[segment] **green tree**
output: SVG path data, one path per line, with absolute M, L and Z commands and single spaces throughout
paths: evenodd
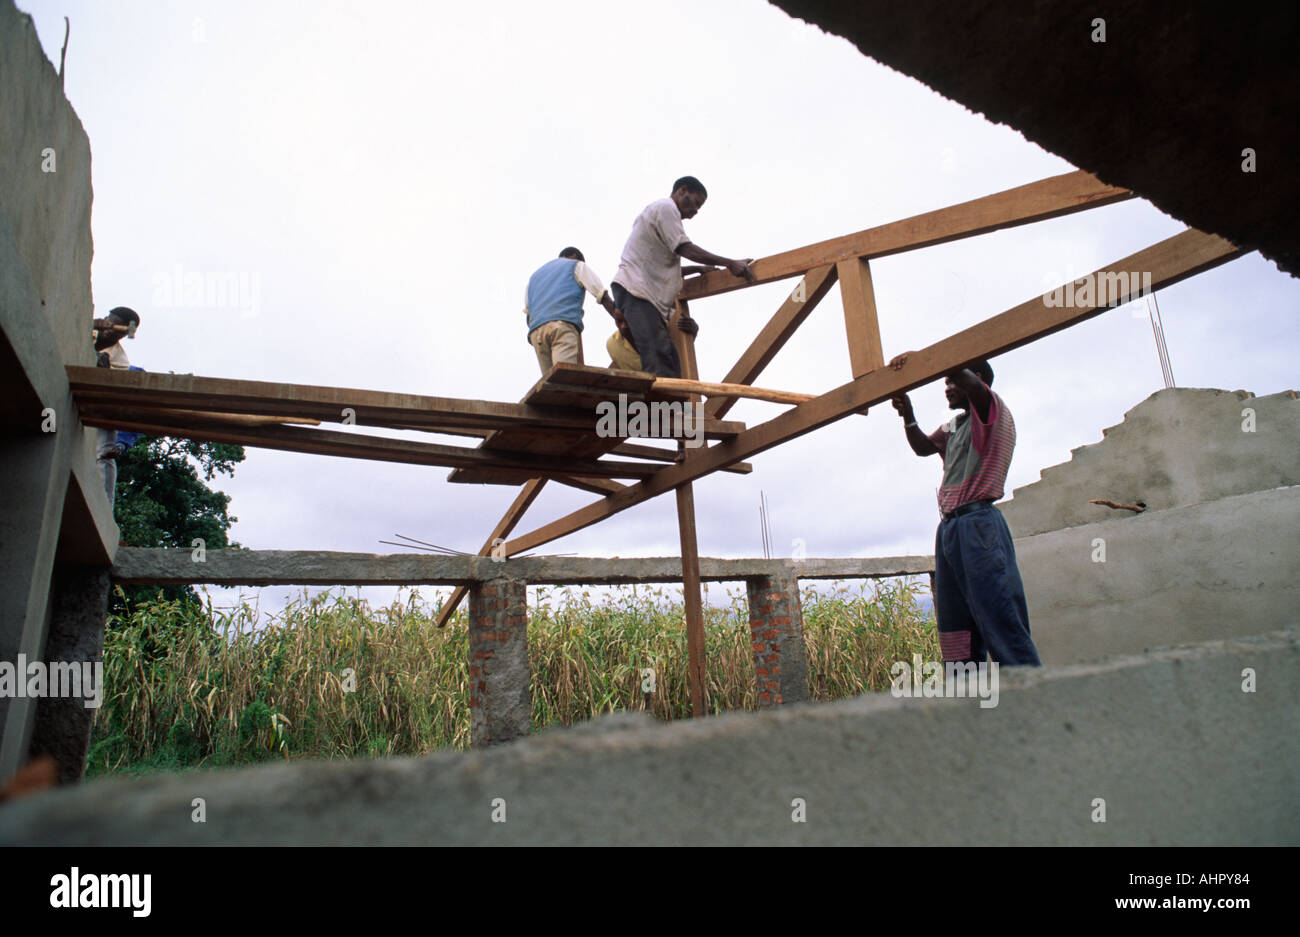
M 228 514 L 229 496 L 205 485 L 221 474 L 233 476 L 235 465 L 245 458 L 242 446 L 145 435 L 119 457 L 114 510 L 122 542 L 128 546 L 193 549 L 195 540 L 201 540 L 206 550 L 240 546 L 228 540 L 228 531 L 237 518 Z M 198 596 L 191 587 L 178 586 L 125 588 L 126 602 L 114 594 L 112 612 L 125 615 L 136 603 L 156 598 L 161 591 L 164 599 L 198 606 Z

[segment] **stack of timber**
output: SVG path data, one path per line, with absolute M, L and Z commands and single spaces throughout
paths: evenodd
M 536 407 L 577 409 L 596 420 L 599 404 L 664 403 L 680 406 L 690 401 L 688 394 L 675 389 L 659 389 L 654 375 L 643 372 L 625 371 L 565 363 L 559 363 L 530 389 L 520 404 Z M 566 455 L 595 459 L 610 453 L 623 454 L 661 461 L 676 461 L 676 450 L 625 443 L 626 436 L 592 434 L 577 438 L 560 436 L 541 427 L 516 426 L 488 434 L 480 445 L 481 449 L 548 456 Z M 449 481 L 461 483 L 517 484 L 517 479 L 492 469 L 457 469 L 449 474 Z M 744 427 L 741 423 L 706 420 L 704 434 L 709 439 L 733 439 Z M 602 494 L 622 486 L 603 486 Z
M 642 401 L 682 402 L 684 395 L 653 391 L 653 375 L 560 364 L 518 404 L 340 388 L 70 366 L 66 370 L 82 422 L 88 426 L 305 453 L 449 467 L 457 470 L 454 480 L 516 485 L 538 478 L 550 478 L 604 495 L 624 489 L 614 478 L 644 480 L 677 458 L 675 449 L 630 443 L 617 436 L 597 436 L 599 402 Z M 366 426 L 476 437 L 483 440 L 477 448 L 386 437 L 357 431 Z M 732 439 L 745 429 L 743 423 L 708 419 L 704 437 L 716 440 Z M 323 422 L 348 425 L 348 431 L 311 428 Z M 744 473 L 751 468 L 741 463 L 730 468 Z M 630 459 L 600 458 L 608 453 Z

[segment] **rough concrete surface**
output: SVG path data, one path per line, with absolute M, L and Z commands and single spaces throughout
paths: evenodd
M 235 771 L 92 782 L 78 788 L 44 793 L 0 807 L 0 843 L 9 844 L 607 844 L 1300 844 L 1300 752 L 1293 742 L 1300 725 L 1300 631 L 1195 645 L 1087 666 L 1015 670 L 1002 673 L 998 706 L 982 709 L 976 700 L 912 699 L 874 693 L 836 704 L 804 705 L 663 726 L 630 715 L 610 716 L 577 729 L 555 730 L 489 751 L 358 762 L 282 764 Z M 192 823 L 193 799 L 205 799 L 207 822 Z M 1243 669 L 1254 669 L 1257 692 L 1243 692 Z M 807 822 L 792 822 L 796 798 L 803 799 Z M 1106 822 L 1094 822 L 1102 799 Z
M 1300 625 L 1300 485 L 1258 492 L 1162 511 L 1109 517 L 1103 522 L 1048 532 L 1014 541 L 1019 567 L 1025 584 L 1033 637 L 1043 660 L 1061 664 L 1140 652 L 1148 648 Z
M 1158 391 L 1127 412 L 1120 424 L 1104 429 L 1102 441 L 1074 449 L 1071 461 L 1042 470 L 1039 482 L 1016 489 L 1011 500 L 999 505 L 1016 539 L 1047 531 L 1100 522 L 1131 513 L 1089 503 L 1091 499 L 1108 499 L 1122 503 L 1145 502 L 1148 513 L 1242 494 L 1300 484 L 1300 400 L 1287 391 L 1262 397 L 1247 397 L 1225 390 L 1176 388 Z M 1246 420 L 1253 419 L 1253 432 L 1242 431 Z
M 1300 272 L 1300 244 L 1294 220 L 1300 212 L 1300 176 L 1294 170 L 1294 154 L 1300 150 L 1300 85 L 1295 76 L 1295 51 L 1300 41 L 1300 7 L 1294 4 L 1251 5 L 1177 0 L 1030 0 L 976 4 L 937 0 L 774 0 L 779 8 L 850 40 L 864 54 L 909 75 L 994 122 L 1009 124 L 1029 139 L 1110 184 L 1128 187 L 1177 219 L 1260 252 L 1294 275 Z M 1255 172 L 1243 172 L 1244 149 L 1255 152 Z M 1104 20 L 1105 42 L 1096 41 L 1098 20 Z
M 119 548 L 111 576 L 121 584 L 184 584 L 259 585 L 282 584 L 314 585 L 373 584 L 453 585 L 508 576 L 535 585 L 647 583 L 682 581 L 681 557 L 604 558 L 536 556 L 497 561 L 490 557 L 413 554 L 383 555 L 317 551 L 208 550 L 202 563 L 195 563 L 191 549 Z M 700 558 L 700 576 L 703 581 L 738 581 L 761 576 L 792 576 L 802 579 L 838 579 L 922 575 L 935 569 L 930 555 L 871 558 L 734 559 Z
M 90 143 L 81 122 L 64 95 L 58 75 L 46 56 L 30 19 L 8 0 L 0 0 L 0 107 L 0 140 L 4 141 L 0 179 L 0 210 L 8 221 L 54 333 L 64 363 L 93 365 L 94 357 L 87 330 L 92 309 L 90 271 L 92 252 L 90 217 L 92 197 Z M 47 161 L 52 150 L 53 165 Z

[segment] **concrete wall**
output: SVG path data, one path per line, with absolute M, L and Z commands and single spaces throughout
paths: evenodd
M 1086 661 L 1196 640 L 1255 633 L 1260 629 L 1300 625 L 1300 486 L 1291 486 L 1133 516 L 1114 516 L 1102 522 L 1038 534 L 1015 542 L 1028 600 L 1032 633 L 1045 664 Z
M 1148 845 L 1300 844 L 1300 813 L 1295 810 L 1300 748 L 1285 742 L 1300 732 L 1300 632 L 1206 644 L 1084 667 L 1004 670 L 996 707 L 982 708 L 975 699 L 917 699 L 870 693 L 854 700 L 660 725 L 630 714 L 606 717 L 580 728 L 552 730 L 490 751 L 353 762 L 301 762 L 234 771 L 109 780 L 42 794 L 0 806 L 0 844 L 1025 844 Z M 191 821 L 196 796 L 206 801 L 206 823 Z M 1243 692 L 1244 669 L 1255 671 L 1255 692 Z M 800 798 L 806 822 L 794 822 Z
M 4 141 L 0 179 L 0 215 L 11 232 L 33 282 L 65 363 L 91 365 L 95 362 L 88 337 L 92 309 L 90 278 L 92 247 L 90 223 L 92 197 L 90 143 L 81 122 L 64 95 L 56 70 L 46 57 L 30 18 L 7 0 L 0 0 L 0 140 Z M 53 148 L 55 172 L 42 171 L 46 148 Z
M 1103 432 L 1103 441 L 1074 450 L 1071 462 L 1045 469 L 1039 482 L 1016 490 L 1002 509 L 1013 532 L 1029 606 L 1032 633 L 1045 663 L 1071 663 L 1213 637 L 1250 634 L 1300 623 L 1300 401 L 1288 392 L 1257 398 L 1216 390 L 1172 389 L 1156 393 L 1126 414 L 1124 422 Z M 1087 503 L 1093 497 L 1148 505 L 1141 515 Z M 1253 410 L 1254 432 L 1243 432 L 1246 410 Z
M 0 437 L 0 476 L 7 482 L 0 490 L 0 661 L 40 660 L 49 649 L 57 655 L 87 653 L 97 656 L 98 636 L 76 632 L 89 628 L 102 633 L 103 621 L 89 616 L 61 629 L 53 648 L 48 648 L 54 589 L 65 608 L 80 607 L 87 595 L 66 595 L 67 583 L 90 581 L 84 576 L 56 576 L 56 564 L 108 567 L 119 537 L 95 464 L 92 434 L 81 426 L 64 371 L 66 364 L 94 364 L 90 339 L 91 191 L 89 141 L 28 18 L 8 0 L 0 0 L 0 227 Z M 33 737 L 58 754 L 72 752 L 61 737 L 55 745 L 41 726 L 59 707 L 38 706 L 29 698 L 0 697 L 0 779 L 8 776 L 26 762 Z M 81 772 L 74 753 L 62 772 L 65 779 Z
M 1257 398 L 1221 390 L 1176 388 L 1158 391 L 1126 413 L 1121 424 L 1104 429 L 1102 441 L 1073 450 L 1071 461 L 1043 470 L 1038 483 L 1016 489 L 1009 502 L 999 505 L 1015 537 L 1108 520 L 1115 513 L 1111 508 L 1090 504 L 1090 499 L 1104 498 L 1125 503 L 1144 501 L 1150 512 L 1215 500 L 1224 497 L 1300 484 L 1300 401 L 1290 391 Z M 1243 432 L 1244 410 L 1255 412 L 1255 432 Z

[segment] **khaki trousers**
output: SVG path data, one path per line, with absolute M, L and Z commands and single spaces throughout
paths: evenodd
M 528 338 L 536 353 L 542 374 L 546 375 L 556 363 L 565 362 L 577 364 L 584 364 L 580 331 L 571 323 L 560 320 L 554 320 L 539 326 L 530 333 Z

